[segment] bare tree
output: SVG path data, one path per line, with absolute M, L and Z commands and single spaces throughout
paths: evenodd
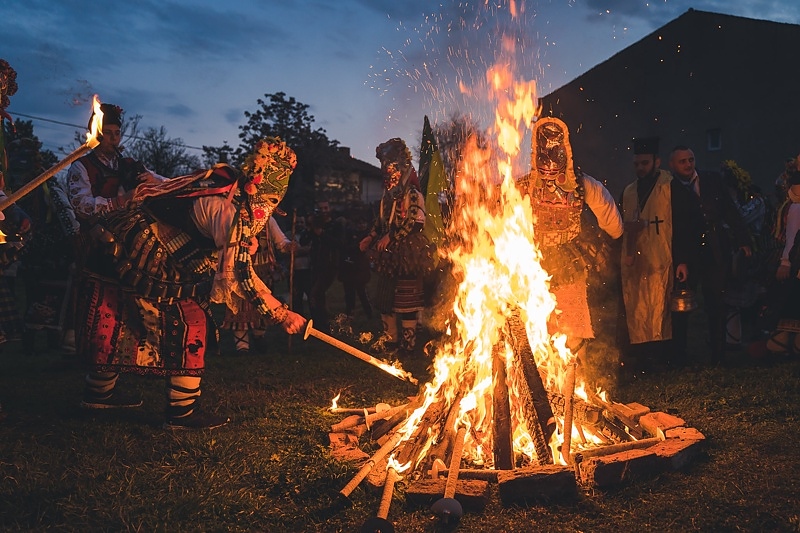
M 190 173 L 202 167 L 201 157 L 188 154 L 181 138 L 168 138 L 165 126 L 158 128 L 149 128 L 140 135 L 132 139 L 125 151 L 125 155 L 141 161 L 151 170 L 164 176 L 171 177 Z

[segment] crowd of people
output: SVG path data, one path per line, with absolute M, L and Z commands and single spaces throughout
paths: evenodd
M 206 355 L 218 353 L 219 331 L 230 334 L 236 354 L 269 349 L 265 334 L 271 325 L 289 334 L 301 333 L 310 317 L 317 329 L 330 333 L 333 314 L 340 310 L 351 323 L 359 305 L 364 320 L 380 320 L 380 334 L 370 350 L 380 355 L 419 356 L 420 312 L 426 307 L 425 286 L 435 266 L 435 251 L 425 234 L 425 200 L 407 143 L 396 137 L 378 145 L 375 152 L 385 179 L 380 205 L 334 213 L 328 200 L 317 200 L 313 213 L 284 213 L 278 208 L 297 160 L 293 150 L 277 137 L 263 138 L 239 169 L 224 163 L 180 177 L 162 177 L 122 153 L 120 145 L 123 111 L 116 105 L 102 104 L 103 124 L 98 146 L 72 164 L 64 177 L 35 192 L 47 215 L 31 217 L 15 203 L 5 207 L 0 225 L 10 243 L 0 244 L 3 270 L 16 263 L 27 277 L 27 309 L 18 309 L 13 285 L 0 282 L 0 343 L 23 332 L 24 324 L 60 331 L 62 348 L 89 364 L 82 405 L 88 409 L 136 407 L 142 400 L 116 388 L 120 372 L 163 376 L 166 381 L 165 426 L 174 429 L 214 428 L 229 420 L 199 407 Z M 800 156 L 790 159 L 776 184 L 779 205 L 772 205 L 733 160 L 714 171 L 697 170 L 693 149 L 681 144 L 666 153 L 669 170 L 662 168 L 658 138 L 636 139 L 633 145 L 633 177 L 616 202 L 604 185 L 574 164 L 567 123 L 547 116 L 532 124 L 532 169 L 519 184 L 531 199 L 539 248 L 558 304 L 552 327 L 567 334 L 569 348 L 581 358 L 596 331 L 591 272 L 617 273 L 618 321 L 614 324 L 620 367 L 631 372 L 724 361 L 727 351 L 748 346 L 752 355 L 800 353 L 800 247 L 795 246 L 800 230 Z M 706 316 L 707 350 L 690 353 L 690 308 L 675 308 L 675 293 L 700 300 Z M 327 294 L 337 281 L 341 283 L 345 308 L 333 310 Z M 62 244 L 56 263 L 45 268 L 48 245 Z M 213 303 L 225 308 L 219 330 L 212 315 Z M 0 157 L 0 189 L 8 164 Z M 41 287 L 62 287 L 61 292 Z

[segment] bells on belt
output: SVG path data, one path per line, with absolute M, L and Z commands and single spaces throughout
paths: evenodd
M 680 283 L 676 283 L 671 294 L 670 301 L 670 310 L 673 312 L 687 312 L 695 310 L 698 306 L 694 292 L 687 286 L 685 282 Z

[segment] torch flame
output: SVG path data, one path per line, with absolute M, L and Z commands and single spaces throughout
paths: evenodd
M 101 103 L 99 100 L 98 95 L 93 95 L 93 116 L 90 128 L 86 135 L 86 144 L 91 148 L 95 148 L 99 143 L 98 134 L 102 134 L 103 114 L 101 107 Z

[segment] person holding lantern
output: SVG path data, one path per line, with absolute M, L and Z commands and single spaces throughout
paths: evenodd
M 205 369 L 205 354 L 217 344 L 218 334 L 209 310 L 209 302 L 222 303 L 235 312 L 247 301 L 264 316 L 290 334 L 300 333 L 307 321 L 277 300 L 253 270 L 251 255 L 257 245 L 257 238 L 285 193 L 296 159 L 294 152 L 279 138 L 269 137 L 259 141 L 240 171 L 225 164 L 163 182 L 139 185 L 127 208 L 106 212 L 88 228 L 89 242 L 82 291 L 85 295 L 77 348 L 89 357 L 93 367 L 86 379 L 82 406 L 93 409 L 139 406 L 142 400 L 126 398 L 114 388 L 120 371 L 167 376 L 166 428 L 198 429 L 222 426 L 230 419 L 200 410 L 201 378 Z

